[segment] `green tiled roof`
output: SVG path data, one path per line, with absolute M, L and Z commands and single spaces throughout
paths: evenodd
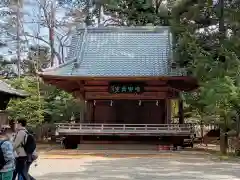
M 13 88 L 5 82 L 2 80 L 0 80 L 0 93 L 8 94 L 14 96 L 20 97 L 24 97 L 28 96 L 26 93 L 20 90 L 17 90 Z
M 178 71 L 174 71 L 170 68 L 172 56 L 171 34 L 169 27 L 106 27 L 102 28 L 98 28 L 78 29 L 72 37 L 71 46 L 65 64 L 55 70 L 43 72 L 45 74 L 63 76 L 72 76 L 97 77 L 99 76 L 104 77 L 108 77 L 112 76 L 116 77 L 135 76 L 173 76 L 183 75 Z

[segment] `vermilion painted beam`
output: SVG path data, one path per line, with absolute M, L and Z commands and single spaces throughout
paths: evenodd
M 151 92 L 155 92 L 170 91 L 177 91 L 177 92 L 179 91 L 175 89 L 170 87 L 164 86 L 158 86 L 160 87 L 154 86 L 146 86 L 145 88 L 144 86 L 144 91 Z M 84 90 L 90 92 L 105 92 L 103 91 L 107 92 L 109 91 L 109 87 L 107 86 L 84 86 Z
M 85 81 L 85 85 L 92 85 L 93 86 L 98 85 L 99 86 L 104 85 L 108 86 L 108 81 L 101 81 L 95 80 L 97 81 Z
M 105 91 L 108 92 L 108 86 L 84 86 L 84 90 L 86 91 L 93 92 L 101 92 Z
M 141 94 L 111 94 L 107 92 L 87 92 L 85 93 L 85 97 L 87 100 L 102 99 L 107 99 L 111 100 L 118 99 L 127 99 L 138 100 L 155 99 L 153 100 L 160 99 L 166 99 L 168 96 L 168 92 L 145 92 Z
M 146 81 L 146 85 L 153 86 L 166 86 L 167 85 L 167 81 L 166 80 L 158 81 L 154 81 L 148 80 L 150 81 Z
M 106 81 L 101 81 L 97 80 L 89 81 L 90 80 L 85 81 L 85 85 L 90 86 L 108 86 L 109 82 L 113 81 L 110 79 Z M 167 81 L 166 80 L 158 81 L 154 81 L 148 80 L 150 81 L 144 81 L 145 84 L 151 86 L 162 86 L 167 85 Z M 132 79 L 131 81 L 133 81 Z M 125 82 L 127 82 L 126 80 Z

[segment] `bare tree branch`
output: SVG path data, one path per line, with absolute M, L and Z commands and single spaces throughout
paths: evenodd
M 39 40 L 45 43 L 50 46 L 50 42 L 49 42 L 41 37 L 36 36 L 28 34 L 25 34 L 25 36 L 38 39 Z M 60 63 L 62 61 L 61 58 L 60 54 L 57 52 L 55 48 L 53 48 L 53 51 L 57 58 Z
M 155 13 L 158 14 L 159 9 L 163 1 L 164 0 L 155 0 Z
M 47 0 L 39 1 L 37 0 L 38 3 L 43 13 L 44 19 L 44 21 L 47 23 L 45 23 L 48 28 L 51 28 L 51 22 L 50 17 L 51 17 L 49 13 L 51 12 L 49 9 L 48 5 L 47 4 Z
M 113 25 L 118 25 L 120 26 L 125 25 L 123 24 L 125 23 L 120 20 L 114 18 L 110 18 L 110 19 L 105 20 L 103 23 L 104 26 Z M 110 24 L 106 24 L 108 23 L 110 23 L 108 22 L 114 22 Z M 115 24 L 116 23 L 118 24 Z
M 61 35 L 61 37 L 56 36 L 58 37 L 57 38 L 60 44 L 59 47 L 59 52 L 61 52 L 62 62 L 63 64 L 64 62 L 64 48 L 65 46 L 66 48 L 65 43 L 68 39 L 68 38 L 72 32 L 73 31 L 68 31 L 65 35 Z M 65 39 L 65 40 L 62 39 L 66 38 Z

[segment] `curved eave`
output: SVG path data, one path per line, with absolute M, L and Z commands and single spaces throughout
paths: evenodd
M 30 96 L 31 95 L 20 93 L 15 92 L 17 93 L 11 93 L 3 91 L 0 90 L 0 96 L 2 93 L 3 96 L 7 95 L 11 97 L 9 98 L 26 98 Z
M 6 81 L 0 80 L 0 92 L 3 96 L 7 96 L 11 98 L 24 98 L 30 95 L 28 95 L 28 94 L 21 90 L 18 90 L 14 88 L 10 85 L 5 82 Z
M 133 77 L 125 76 L 126 77 L 120 76 L 122 77 L 116 76 L 107 76 L 109 77 L 104 76 L 100 76 L 96 77 L 92 76 L 93 77 L 85 76 L 59 76 L 53 75 L 39 74 L 40 77 L 47 83 L 52 82 L 49 84 L 55 85 L 60 88 L 66 90 L 66 89 L 62 87 L 59 83 L 59 81 L 66 82 L 71 81 L 112 81 L 110 80 L 119 81 L 166 81 L 174 88 L 179 90 L 180 91 L 192 91 L 198 88 L 199 86 L 196 78 L 188 76 L 150 76 L 152 77 L 146 76 L 131 76 Z M 56 81 L 56 84 L 53 82 Z M 56 85 L 57 83 L 58 81 L 58 85 Z
M 12 95 L 12 98 L 19 98 L 23 99 L 29 97 L 31 95 L 20 95 L 14 94 L 16 95 Z
M 39 74 L 40 77 L 44 79 L 43 80 L 80 80 L 84 81 L 87 80 L 107 80 L 105 81 L 112 80 L 125 80 L 123 81 L 130 80 L 142 81 L 153 80 L 196 80 L 196 78 L 188 76 L 62 76 L 46 74 Z

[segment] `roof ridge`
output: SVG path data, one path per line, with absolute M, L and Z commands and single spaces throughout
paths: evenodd
M 170 30 L 170 26 L 122 26 L 118 27 L 88 27 L 86 28 L 80 27 L 75 30 L 78 32 L 86 31 L 84 30 L 87 29 L 88 33 L 102 33 L 100 32 L 108 33 L 106 32 L 112 33 L 116 33 L 120 32 L 131 33 L 141 32 L 148 33 L 160 33 L 166 30 Z
M 81 46 L 79 53 L 77 53 L 76 65 L 73 66 L 71 74 L 73 74 L 74 69 L 81 67 L 80 66 L 84 51 L 84 46 L 85 48 L 86 43 L 85 43 L 87 39 L 87 35 L 88 31 L 87 28 L 85 28 L 82 41 L 80 48 Z

